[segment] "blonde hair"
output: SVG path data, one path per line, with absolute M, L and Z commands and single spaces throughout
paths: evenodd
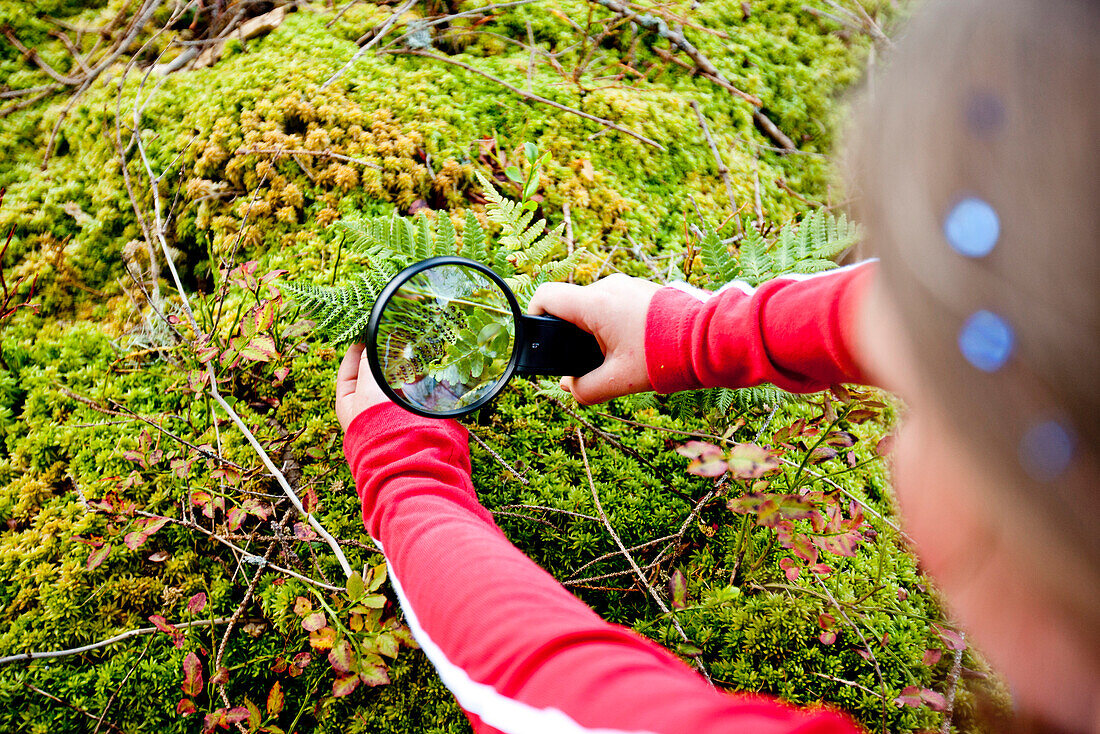
M 932 0 L 906 30 L 886 71 L 861 109 L 849 157 L 859 217 L 868 227 L 870 247 L 881 257 L 882 287 L 896 307 L 917 360 L 916 370 L 983 469 L 1000 478 L 998 500 L 1016 505 L 1034 525 L 1035 536 L 1020 539 L 1050 572 L 1044 582 L 1096 650 L 1100 629 L 1100 512 L 1097 450 L 1100 440 L 1100 3 L 1078 0 Z M 979 368 L 960 349 L 960 335 L 969 316 L 986 310 L 1011 330 L 1012 340 L 994 362 Z M 961 201 L 984 204 L 985 226 L 997 232 L 989 253 L 961 253 L 944 226 Z

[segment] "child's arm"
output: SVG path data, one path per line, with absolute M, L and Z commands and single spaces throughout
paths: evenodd
M 809 276 L 784 276 L 752 288 L 735 281 L 715 294 L 684 286 L 661 288 L 642 280 L 617 275 L 586 287 L 550 283 L 539 288 L 529 306 L 533 312 L 545 311 L 569 320 L 596 334 L 607 356 L 604 365 L 586 376 L 562 381 L 582 403 L 592 403 L 651 388 L 663 393 L 706 387 L 745 387 L 769 382 L 792 392 L 815 392 L 840 382 L 864 382 L 868 371 L 859 358 L 857 346 L 858 310 L 874 276 L 875 266 L 870 262 Z
M 393 584 L 415 636 L 474 724 L 475 731 L 523 734 L 627 734 L 702 734 L 737 731 L 759 734 L 854 734 L 857 730 L 845 717 L 826 711 L 800 712 L 765 698 L 720 693 L 668 652 L 627 629 L 608 624 L 510 544 L 478 501 L 471 483 L 466 431 L 455 422 L 417 417 L 386 401 L 354 347 L 341 367 L 337 393 L 337 414 L 347 431 L 344 447 L 361 499 L 365 526 L 386 555 Z

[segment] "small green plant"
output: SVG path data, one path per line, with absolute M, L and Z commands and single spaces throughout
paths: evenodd
M 563 258 L 557 258 L 564 224 L 548 230 L 546 220 L 536 217 L 537 204 L 531 198 L 540 184 L 539 170 L 549 154 L 540 155 L 535 144 L 525 143 L 524 150 L 528 166 L 526 175 L 515 165 L 505 168 L 505 176 L 521 185 L 521 199 L 518 203 L 505 198 L 491 180 L 481 173 L 477 175 L 488 201 L 485 212 L 489 220 L 500 228 L 499 241 L 490 247 L 489 235 L 474 213 L 468 209 L 460 241 L 449 215 L 440 212 L 434 224 L 425 216 L 413 220 L 398 215 L 337 222 L 349 250 L 366 259 L 366 268 L 353 274 L 336 286 L 319 286 L 300 280 L 283 284 L 284 290 L 317 320 L 316 332 L 338 344 L 362 340 L 375 298 L 387 282 L 403 268 L 415 262 L 436 256 L 457 255 L 488 265 L 505 279 L 523 307 L 540 283 L 565 279 L 584 256 L 584 251 L 578 250 Z

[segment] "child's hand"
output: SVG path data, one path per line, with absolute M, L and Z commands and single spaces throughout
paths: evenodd
M 562 283 L 546 283 L 539 287 L 529 303 L 528 312 L 532 314 L 548 313 L 571 322 L 595 336 L 606 358 L 599 368 L 578 378 L 564 377 L 560 384 L 583 404 L 599 403 L 623 395 L 653 390 L 648 378 L 644 351 L 646 316 L 650 302 L 659 285 L 642 279 L 615 274 L 585 287 Z
M 348 350 L 342 361 L 338 371 L 336 385 L 336 413 L 342 429 L 346 431 L 354 418 L 369 407 L 390 401 L 377 384 L 370 369 L 363 344 L 353 344 Z

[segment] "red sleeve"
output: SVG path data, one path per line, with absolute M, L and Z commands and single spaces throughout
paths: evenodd
M 695 289 L 662 288 L 655 296 L 648 311 L 645 348 L 649 381 L 661 393 L 709 387 L 746 387 L 768 382 L 791 392 L 805 393 L 821 391 L 836 383 L 866 381 L 853 355 L 858 308 L 877 269 L 872 261 L 811 276 L 790 276 L 774 279 L 754 289 L 741 282 L 731 283 L 715 294 Z
M 505 732 L 511 734 L 649 734 L 743 732 L 758 734 L 854 734 L 858 729 L 841 715 L 829 711 L 801 712 L 767 698 L 720 693 L 666 650 L 629 630 L 604 621 L 508 542 L 476 497 L 471 479 L 466 431 L 455 422 L 417 417 L 390 403 L 369 408 L 352 422 L 344 441 L 345 452 L 361 498 L 364 524 L 387 558 L 392 582 L 413 634 L 479 732 Z

